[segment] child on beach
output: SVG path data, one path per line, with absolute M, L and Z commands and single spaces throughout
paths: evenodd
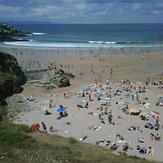
M 47 133 L 47 128 L 44 122 L 42 122 L 42 127 L 45 133 L 46 131 Z

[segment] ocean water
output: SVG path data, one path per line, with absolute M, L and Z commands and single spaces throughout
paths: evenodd
M 163 50 L 163 24 L 75 24 L 30 24 L 32 25 L 26 24 L 15 24 L 11 26 L 26 32 L 31 32 L 31 34 L 24 37 L 19 37 L 16 39 L 27 39 L 31 41 L 6 42 L 3 42 L 6 44 L 24 46 L 44 47 L 59 48 L 88 48 L 86 49 L 95 48 L 101 48 L 112 49 L 110 48 L 119 49 L 126 48 L 131 50 L 137 52 L 142 50 L 157 51 Z

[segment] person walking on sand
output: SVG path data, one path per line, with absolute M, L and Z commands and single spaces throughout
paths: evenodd
M 46 131 L 47 133 L 47 128 L 44 122 L 42 122 L 42 127 L 45 133 Z

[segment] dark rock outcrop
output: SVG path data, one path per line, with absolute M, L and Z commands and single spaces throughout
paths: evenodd
M 27 80 L 27 79 L 17 62 L 16 58 L 8 54 L 1 52 L 0 53 L 0 104 L 3 104 L 5 98 L 12 95 L 16 93 L 18 93 L 22 91 L 22 89 L 21 85 L 25 84 Z
M 70 75 L 72 79 L 72 76 L 75 77 L 71 74 L 72 75 L 64 73 L 64 71 L 60 69 L 53 69 L 51 70 L 47 70 L 46 73 L 45 73 L 40 81 L 40 87 L 48 89 L 52 89 L 56 87 L 65 87 L 70 86 L 70 80 L 69 82 Z
M 3 24 L 0 24 L 0 41 L 25 41 L 23 40 L 18 40 L 12 37 L 21 36 L 27 36 L 25 35 L 30 33 L 19 31 L 21 30 L 17 30 L 16 28 Z

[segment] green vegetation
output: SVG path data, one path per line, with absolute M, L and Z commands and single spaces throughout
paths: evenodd
M 5 82 L 11 80 L 13 77 L 13 75 L 8 72 L 2 72 L 0 69 L 0 85 L 4 84 Z
M 10 27 L 3 24 L 0 24 L 0 28 L 4 29 L 5 30 L 10 30 Z

